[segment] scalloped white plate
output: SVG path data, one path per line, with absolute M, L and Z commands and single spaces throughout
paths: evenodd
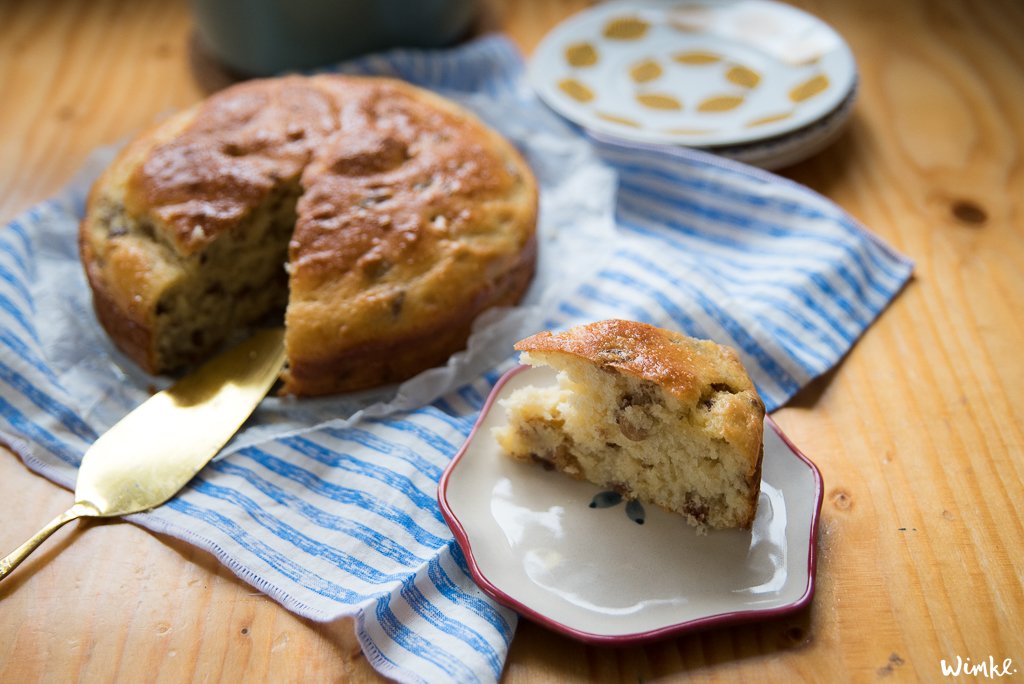
M 828 24 L 802 10 L 771 0 L 690 0 L 676 1 L 637 0 L 602 4 L 569 17 L 544 37 L 530 61 L 529 80 L 543 100 L 557 112 L 589 130 L 639 142 L 677 144 L 701 147 L 745 144 L 798 131 L 834 111 L 852 92 L 857 78 L 856 62 L 846 42 Z
M 823 487 L 820 471 L 783 436 L 771 418 L 766 419 L 762 488 L 757 516 L 751 531 L 712 531 L 702 536 L 681 517 L 650 506 L 643 512 L 621 505 L 590 507 L 604 496 L 597 487 L 535 465 L 516 462 L 502 454 L 490 431 L 505 422 L 504 410 L 495 402 L 521 386 L 554 383 L 554 372 L 545 368 L 518 367 L 504 376 L 494 388 L 471 435 L 441 477 L 437 496 L 444 516 L 466 556 L 474 579 L 496 601 L 547 627 L 585 641 L 604 643 L 635 642 L 717 624 L 767 618 L 794 611 L 810 603 L 814 588 L 815 544 Z

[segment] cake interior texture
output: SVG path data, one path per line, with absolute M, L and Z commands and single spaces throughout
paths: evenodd
M 573 477 L 618 491 L 627 498 L 653 504 L 684 515 L 692 525 L 702 528 L 749 528 L 755 515 L 760 482 L 760 449 L 753 463 L 748 449 L 739 448 L 730 440 L 735 410 L 749 412 L 751 403 L 746 391 L 720 383 L 708 386 L 694 405 L 687 404 L 654 382 L 570 354 L 534 351 L 521 355 L 523 363 L 557 369 L 557 386 L 527 386 L 517 390 L 501 403 L 508 413 L 508 424 L 494 431 L 500 446 L 514 459 L 539 461 Z
M 161 368 L 177 368 L 206 357 L 240 329 L 270 315 L 283 316 L 288 293 L 287 274 L 283 266 L 287 259 L 288 245 L 295 221 L 295 209 L 300 190 L 297 184 L 276 187 L 265 202 L 201 251 L 183 254 L 168 241 L 165 232 L 154 230 L 152 224 L 129 215 L 122 205 L 112 204 L 108 207 L 104 224 L 95 224 L 94 229 L 114 232 L 144 259 L 148 267 L 147 279 L 159 282 L 153 333 L 158 343 L 156 365 Z

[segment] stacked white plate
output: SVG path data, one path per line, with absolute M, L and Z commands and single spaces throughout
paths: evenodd
M 529 79 L 543 100 L 557 112 L 590 131 L 636 142 L 696 147 L 764 168 L 777 168 L 800 161 L 834 141 L 847 121 L 856 95 L 857 69 L 851 50 L 839 34 L 823 21 L 791 6 L 769 0 L 642 0 L 602 4 L 573 16 L 556 27 L 539 45 L 530 63 Z

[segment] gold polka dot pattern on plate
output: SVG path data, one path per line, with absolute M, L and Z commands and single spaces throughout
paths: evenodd
M 642 128 L 641 124 L 634 120 L 629 118 L 617 115 L 600 112 L 598 111 L 597 116 L 602 119 L 609 122 L 634 128 Z
M 713 129 L 683 128 L 672 128 L 666 129 L 662 132 L 672 135 L 707 135 L 717 132 Z
M 702 33 L 707 29 L 698 22 L 691 22 L 674 18 L 670 18 L 667 23 L 674 29 L 682 33 L 689 34 Z
M 706 32 L 709 26 L 714 20 L 714 10 L 694 3 L 681 3 L 666 14 L 666 20 L 669 26 L 682 33 L 699 33 Z
M 741 46 L 763 29 L 760 15 L 738 27 L 752 34 L 731 36 L 737 39 L 714 42 L 724 20 L 717 0 L 666 0 L 663 7 L 657 2 L 602 6 L 568 31 L 554 33 L 538 47 L 540 56 L 531 64 L 530 77 L 543 98 L 572 121 L 630 139 L 669 144 L 740 145 L 779 135 L 805 125 L 838 95 L 848 79 L 847 70 L 833 71 L 834 60 L 822 60 L 814 66 L 761 58 L 757 40 L 752 51 Z M 817 54 L 801 42 L 799 46 L 786 43 L 787 55 Z
M 815 55 L 811 55 L 799 60 L 791 62 L 791 66 L 796 67 L 806 67 L 814 65 L 819 63 L 821 59 L 822 55 L 820 53 Z
M 688 65 L 706 65 L 720 62 L 722 57 L 714 53 L 701 51 L 692 51 L 690 52 L 682 52 L 674 54 L 671 58 L 678 63 Z
M 591 102 L 595 97 L 593 91 L 588 87 L 575 79 L 567 78 L 559 81 L 558 85 L 559 89 L 565 94 L 578 102 L 585 103 Z
M 704 113 L 715 113 L 731 111 L 742 104 L 745 98 L 743 96 L 731 95 L 725 95 L 721 96 L 713 96 L 702 101 L 698 106 L 698 111 Z
M 746 124 L 750 128 L 768 124 L 787 119 L 792 115 L 792 112 L 784 112 L 758 118 L 751 121 Z
M 637 40 L 643 37 L 647 32 L 649 25 L 646 21 L 637 17 L 620 17 L 611 20 L 605 26 L 603 34 L 606 38 L 613 40 Z
M 823 74 L 819 74 L 793 88 L 789 93 L 790 100 L 797 103 L 805 101 L 819 94 L 827 89 L 829 85 L 829 81 L 827 76 Z
M 638 94 L 636 98 L 639 103 L 649 108 L 663 110 L 682 110 L 682 104 L 678 99 L 671 95 L 662 93 L 645 93 Z
M 579 68 L 591 66 L 597 63 L 598 59 L 598 51 L 591 43 L 587 42 L 570 44 L 565 51 L 565 56 L 566 60 L 571 66 Z
M 645 59 L 633 65 L 630 69 L 630 75 L 633 80 L 638 83 L 645 83 L 657 79 L 663 74 L 663 70 L 659 63 L 652 59 Z
M 742 65 L 732 65 L 725 74 L 725 78 L 730 82 L 736 85 L 747 88 L 752 89 L 759 85 L 761 77 L 756 71 Z

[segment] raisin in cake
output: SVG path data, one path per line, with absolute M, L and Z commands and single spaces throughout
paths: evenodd
M 542 461 L 565 473 L 686 516 L 692 525 L 717 528 L 749 528 L 754 520 L 760 488 L 764 406 L 733 349 L 634 321 L 610 320 L 579 326 L 558 334 L 542 332 L 515 344 L 524 363 L 558 370 L 557 385 L 546 387 L 526 386 L 515 391 L 504 401 L 509 423 L 494 432 L 501 447 L 515 459 Z
M 321 75 L 258 80 L 236 85 L 163 122 L 130 143 L 93 187 L 80 232 L 81 254 L 99 320 L 117 346 L 149 372 L 167 372 L 203 359 L 225 340 L 271 312 L 285 310 L 287 361 L 284 392 L 304 395 L 335 393 L 397 381 L 444 361 L 465 344 L 473 319 L 487 307 L 515 304 L 525 292 L 535 271 L 537 188 L 529 169 L 511 144 L 460 107 L 434 94 L 396 80 Z

